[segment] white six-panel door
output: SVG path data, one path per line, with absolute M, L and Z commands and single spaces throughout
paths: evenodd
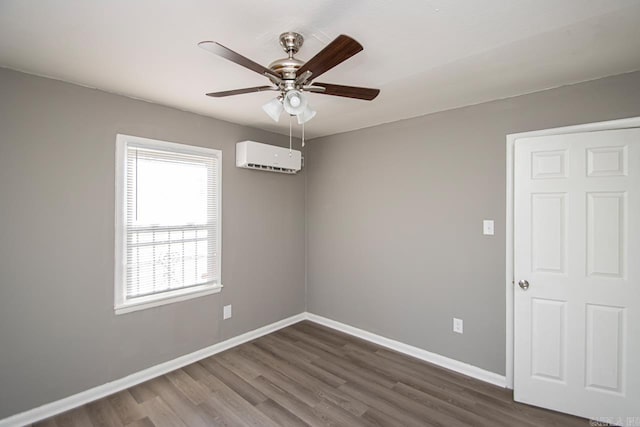
M 514 398 L 518 401 L 595 419 L 607 420 L 626 425 L 640 425 L 640 129 L 623 129 L 517 139 L 515 144 L 514 191 Z

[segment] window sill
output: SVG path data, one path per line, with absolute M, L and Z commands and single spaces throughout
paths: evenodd
M 133 302 L 129 302 L 116 305 L 114 308 L 116 315 L 119 315 L 177 302 L 183 301 L 208 295 L 218 293 L 222 290 L 223 285 L 219 285 L 207 286 L 206 288 L 196 290 L 192 289 L 186 290 L 180 290 L 160 296 L 153 296 Z

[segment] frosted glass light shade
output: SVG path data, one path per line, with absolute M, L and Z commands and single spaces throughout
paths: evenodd
M 283 111 L 283 107 L 282 103 L 279 98 L 274 98 L 274 99 L 263 105 L 262 108 L 269 116 L 273 121 L 278 122 L 281 115 Z
M 312 109 L 307 105 L 305 109 L 297 115 L 297 118 L 298 124 L 302 124 L 307 122 L 313 118 L 316 114 L 316 111 Z
M 284 110 L 291 115 L 297 115 L 304 111 L 307 106 L 307 99 L 305 95 L 301 92 L 297 90 L 289 90 L 285 95 L 282 102 Z

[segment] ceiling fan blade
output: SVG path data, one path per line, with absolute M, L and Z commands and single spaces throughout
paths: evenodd
M 357 53 L 363 50 L 363 46 L 355 40 L 348 36 L 344 35 L 340 35 L 306 63 L 296 73 L 300 76 L 309 70 L 312 74 L 310 78 L 314 79 L 334 67 L 348 59 Z
M 241 94 L 257 92 L 273 90 L 278 90 L 278 88 L 273 86 L 260 86 L 258 87 L 254 87 L 225 91 L 208 93 L 205 95 L 212 97 L 224 97 Z
M 274 77 L 279 80 L 280 76 L 273 71 L 239 54 L 216 42 L 210 41 L 203 41 L 197 44 L 198 46 L 206 50 L 233 62 L 244 67 L 263 75 L 268 75 Z
M 319 83 L 314 82 L 313 86 L 304 89 L 311 92 L 315 92 L 324 94 L 359 99 L 372 101 L 380 93 L 380 89 L 367 88 L 350 86 L 336 85 L 335 84 Z M 321 87 L 325 90 L 314 90 L 313 87 Z

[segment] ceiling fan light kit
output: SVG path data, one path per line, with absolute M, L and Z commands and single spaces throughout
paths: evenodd
M 316 78 L 363 50 L 362 45 L 350 37 L 345 35 L 339 36 L 308 61 L 304 62 L 294 57 L 304 43 L 303 35 L 293 32 L 286 32 L 280 35 L 280 45 L 287 54 L 287 58 L 277 59 L 265 67 L 249 59 L 214 41 L 202 41 L 197 45 L 206 50 L 262 75 L 270 80 L 271 85 L 208 93 L 207 96 L 216 97 L 223 97 L 241 94 L 264 91 L 280 91 L 279 96 L 264 104 L 261 108 L 277 123 L 284 109 L 290 116 L 296 116 L 298 123 L 303 124 L 309 121 L 316 115 L 316 111 L 310 108 L 306 93 L 316 93 L 371 101 L 380 93 L 379 89 L 339 85 L 315 82 Z
M 316 111 L 307 106 L 304 111 L 297 115 L 297 118 L 298 124 L 302 125 L 312 119 L 316 115 Z
M 280 98 L 274 98 L 262 106 L 262 108 L 267 114 L 270 118 L 276 122 L 278 122 L 281 115 L 284 109 L 282 102 Z
M 308 104 L 307 97 L 303 95 L 301 91 L 293 89 L 286 92 L 282 101 L 284 109 L 288 114 L 296 116 L 302 113 L 306 108 Z

